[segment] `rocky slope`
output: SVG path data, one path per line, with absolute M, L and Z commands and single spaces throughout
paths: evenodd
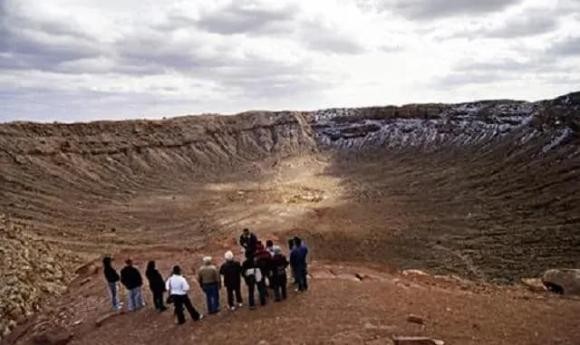
M 60 252 L 56 251 L 41 240 L 36 239 L 23 228 L 13 225 L 4 215 L 0 215 L 0 260 L 1 264 L 0 269 L 0 306 L 0 339 L 8 334 L 15 325 L 29 317 L 35 312 L 39 310 L 40 304 L 50 296 L 57 296 L 66 290 L 66 285 L 71 279 L 71 258 Z

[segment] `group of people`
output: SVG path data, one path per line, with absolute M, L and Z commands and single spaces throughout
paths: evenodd
M 238 242 L 243 248 L 245 258 L 242 263 L 236 260 L 232 251 L 227 251 L 224 256 L 225 262 L 218 268 L 209 256 L 203 257 L 203 264 L 197 272 L 197 280 L 206 297 L 208 314 L 218 313 L 220 309 L 220 289 L 225 285 L 228 308 L 233 311 L 244 305 L 241 290 L 241 281 L 245 282 L 248 292 L 248 304 L 250 309 L 256 309 L 255 293 L 257 289 L 260 305 L 265 305 L 272 292 L 275 301 L 281 301 L 287 298 L 287 266 L 291 267 L 292 276 L 298 293 L 308 290 L 307 275 L 307 261 L 308 249 L 298 236 L 288 240 L 290 255 L 289 261 L 282 252 L 281 247 L 268 240 L 265 245 L 248 229 L 244 229 Z M 202 319 L 203 315 L 196 310 L 188 296 L 190 287 L 179 266 L 174 266 L 170 277 L 165 281 L 157 269 L 154 261 L 149 261 L 145 273 L 153 298 L 153 306 L 160 312 L 167 310 L 166 304 L 173 304 L 178 324 L 185 323 L 185 309 L 195 321 Z M 113 267 L 111 257 L 104 257 L 103 262 L 103 269 L 114 310 L 119 310 L 123 307 L 118 297 L 117 285 L 119 281 L 127 290 L 127 311 L 133 311 L 141 308 L 145 305 L 141 289 L 143 280 L 139 271 L 130 259 L 126 260 L 126 266 L 121 270 L 119 275 Z M 164 299 L 164 293 L 168 291 L 168 298 Z

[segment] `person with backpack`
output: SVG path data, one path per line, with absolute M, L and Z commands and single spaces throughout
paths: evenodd
M 308 290 L 307 275 L 307 261 L 308 249 L 299 237 L 294 237 L 294 246 L 291 252 L 290 257 L 290 263 L 296 279 L 298 283 L 298 288 L 295 290 L 301 292 Z
M 238 261 L 234 260 L 234 255 L 231 251 L 227 251 L 224 256 L 226 261 L 220 268 L 220 273 L 224 278 L 224 286 L 226 287 L 228 304 L 229 308 L 233 311 L 236 309 L 236 305 L 234 303 L 234 292 L 235 294 L 235 298 L 237 303 L 237 307 L 243 307 L 243 302 L 241 294 L 241 285 L 242 267 Z
M 155 266 L 155 261 L 149 261 L 147 267 L 146 272 L 146 276 L 148 280 L 150 289 L 152 293 L 154 305 L 156 309 L 160 312 L 167 310 L 164 304 L 163 295 L 166 290 L 164 281 L 161 275 Z
M 121 282 L 125 287 L 128 291 L 128 302 L 127 307 L 129 311 L 135 311 L 143 307 L 144 303 L 141 290 L 141 287 L 143 283 L 141 275 L 137 268 L 134 267 L 131 259 L 126 259 L 126 265 L 121 271 Z
M 208 311 L 209 314 L 216 314 L 219 310 L 219 291 L 221 288 L 221 278 L 216 266 L 212 264 L 212 258 L 208 256 L 203 258 L 203 264 L 200 268 L 198 272 L 198 281 L 202 289 L 206 295 L 206 299 Z
M 107 286 L 111 297 L 112 306 L 115 311 L 119 311 L 123 304 L 119 301 L 117 284 L 120 280 L 120 276 L 112 266 L 112 257 L 107 256 L 102 259 L 103 266 L 103 270 L 105 278 L 107 282 Z
M 261 305 L 265 305 L 266 303 L 265 289 L 262 288 L 263 280 L 264 279 L 260 269 L 257 266 L 252 258 L 247 258 L 244 262 L 242 266 L 242 273 L 246 284 L 248 288 L 248 294 L 249 306 L 251 310 L 255 309 L 255 302 L 254 295 L 256 287 L 258 287 L 259 296 Z
M 289 263 L 285 256 L 283 255 L 280 246 L 273 246 L 274 255 L 271 262 L 271 283 L 274 290 L 275 301 L 279 301 L 287 299 L 287 279 L 286 268 L 288 267 Z
M 185 323 L 184 307 L 185 307 L 194 321 L 198 321 L 203 319 L 203 315 L 199 313 L 192 304 L 189 298 L 188 293 L 190 287 L 186 280 L 182 275 L 180 267 L 176 265 L 173 268 L 171 277 L 166 282 L 166 289 L 169 293 L 168 303 L 174 303 L 175 314 L 177 318 L 177 323 L 180 325 Z

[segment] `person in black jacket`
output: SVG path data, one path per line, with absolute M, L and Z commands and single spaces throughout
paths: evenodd
M 126 259 L 126 265 L 121 271 L 121 282 L 125 287 L 128 291 L 128 303 L 127 307 L 129 311 L 133 311 L 142 308 L 144 304 L 142 296 L 141 287 L 143 283 L 142 278 L 137 268 L 134 267 L 131 259 Z
M 250 309 L 255 309 L 255 303 L 254 294 L 256 286 L 258 287 L 260 302 L 262 306 L 266 304 L 266 298 L 265 289 L 260 288 L 262 284 L 264 277 L 259 267 L 255 263 L 255 259 L 246 259 L 242 265 L 242 273 L 248 289 L 249 297 L 248 295 Z
M 236 309 L 234 302 L 234 292 L 238 308 L 243 306 L 243 302 L 241 294 L 241 283 L 242 267 L 239 262 L 235 261 L 233 253 L 229 250 L 225 255 L 226 262 L 221 266 L 220 270 L 220 274 L 224 276 L 224 284 L 226 288 L 227 292 L 227 298 L 229 307 L 232 311 Z
M 117 272 L 112 266 L 112 258 L 108 256 L 103 258 L 102 263 L 103 261 L 103 269 L 104 275 L 106 279 L 109 292 L 110 292 L 113 309 L 117 311 L 121 309 L 121 304 L 119 301 L 118 296 L 117 283 L 119 282 L 120 278 Z
M 246 258 L 248 259 L 253 258 L 256 251 L 257 242 L 258 242 L 257 238 L 255 234 L 251 233 L 249 229 L 245 228 L 243 231 L 242 235 L 240 236 L 239 243 L 244 249 Z
M 161 275 L 155 266 L 155 261 L 149 261 L 147 267 L 146 272 L 146 276 L 148 280 L 150 289 L 152 293 L 155 308 L 160 312 L 167 310 L 167 309 L 164 305 L 163 295 L 166 290 L 165 287 L 165 283 Z
M 285 256 L 283 255 L 279 246 L 273 246 L 274 255 L 271 261 L 271 278 L 272 288 L 274 289 L 275 301 L 279 301 L 287 299 L 287 279 L 286 268 L 288 267 L 289 263 Z

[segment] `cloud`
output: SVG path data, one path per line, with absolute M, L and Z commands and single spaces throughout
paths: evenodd
M 580 57 L 580 35 L 576 36 L 570 36 L 555 43 L 550 47 L 549 52 L 554 55 L 569 57 Z
M 474 1 L 412 0 L 281 0 L 276 2 L 264 0 L 165 1 L 143 0 L 0 0 L 0 119 L 84 119 L 211 112 L 236 112 L 251 109 L 298 109 L 428 101 L 452 101 L 484 95 L 491 90 L 505 98 L 512 97 L 542 98 L 561 90 L 580 77 L 577 70 L 580 23 L 577 19 L 578 3 L 574 0 L 563 0 L 548 4 L 541 0 Z M 516 89 L 513 82 L 534 81 Z
M 522 0 L 486 0 L 482 1 L 474 0 L 379 0 L 379 4 L 380 8 L 400 14 L 410 19 L 427 20 L 461 15 L 474 16 L 496 12 L 500 12 L 509 7 L 521 3 Z
M 543 11 L 539 10 L 535 10 L 531 11 L 527 11 L 511 17 L 506 20 L 501 24 L 491 29 L 482 29 L 479 33 L 481 36 L 493 38 L 507 38 L 533 36 L 546 33 L 553 32 L 558 28 L 559 18 Z
M 223 7 L 215 8 L 203 14 L 200 19 L 194 22 L 201 28 L 213 33 L 226 34 L 237 34 L 244 33 L 255 34 L 277 32 L 283 32 L 287 30 L 291 27 L 293 18 L 298 14 L 299 8 L 293 4 L 261 3 L 253 1 L 241 0 L 226 3 Z

